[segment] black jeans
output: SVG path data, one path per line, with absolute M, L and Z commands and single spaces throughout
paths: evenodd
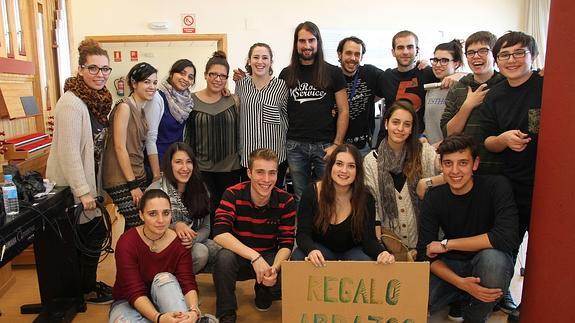
M 213 277 L 216 293 L 216 315 L 218 318 L 223 315 L 237 310 L 237 302 L 235 294 L 236 285 L 236 281 L 242 281 L 257 278 L 250 261 L 238 255 L 227 249 L 223 248 L 217 254 L 214 266 Z M 276 300 L 281 298 L 281 276 L 278 272 L 277 284 L 271 287 L 268 287 L 261 284 L 255 283 L 254 289 L 260 289 L 260 293 L 259 297 L 268 297 L 272 300 Z M 270 265 L 273 264 L 276 252 L 262 252 L 261 255 Z
M 101 248 L 107 234 L 107 230 L 103 221 L 102 217 L 97 217 L 86 223 L 78 225 L 77 229 L 80 236 L 86 247 L 92 250 L 96 250 Z M 95 289 L 98 264 L 99 264 L 100 254 L 89 255 L 79 251 L 79 258 L 81 274 L 82 289 L 83 293 L 89 293 Z

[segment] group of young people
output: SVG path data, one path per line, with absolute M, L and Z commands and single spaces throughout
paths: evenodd
M 398 67 L 386 71 L 360 63 L 367 47 L 358 37 L 343 38 L 337 49 L 340 68 L 324 61 L 321 34 L 317 25 L 306 20 L 295 28 L 291 63 L 275 78 L 272 71 L 273 54 L 269 45 L 259 42 L 250 47 L 245 69 L 232 71 L 237 88 L 232 96 L 225 86 L 231 73 L 224 52 L 215 52 L 205 67 L 206 88 L 192 93 L 197 68 L 186 58 L 174 63 L 166 80 L 157 80 L 157 70 L 148 63 L 137 63 L 127 74 L 130 95 L 114 104 L 105 85 L 111 71 L 107 52 L 91 39 L 80 43 L 78 74 L 69 79 L 55 110 L 55 130 L 46 176 L 60 185 L 69 185 L 75 198 L 85 209 L 81 227 L 97 247 L 106 232 L 94 199 L 105 189 L 125 219 L 125 229 L 116 246 L 117 277 L 113 288 L 96 280 L 97 256 L 82 261 L 83 290 L 89 303 L 112 303 L 109 321 L 195 322 L 209 317 L 200 312 L 195 274 L 204 271 L 212 273 L 216 290 L 216 315 L 220 322 L 236 322 L 235 281 L 255 278 L 255 307 L 266 311 L 281 295 L 281 263 L 289 259 L 310 261 L 314 266 L 325 266 L 329 260 L 362 260 L 388 264 L 402 258 L 383 239 L 391 236 L 417 261 L 430 261 L 430 313 L 450 304 L 450 318 L 467 322 L 485 322 L 495 305 L 509 312 L 516 310 L 508 291 L 519 243 L 529 224 L 543 78 L 531 68 L 538 51 L 532 36 L 512 31 L 498 39 L 486 30 L 472 34 L 463 45 L 457 39 L 437 46 L 429 63 L 418 61 L 418 37 L 411 31 L 401 31 L 392 38 L 392 52 Z M 374 129 L 374 101 L 385 99 L 377 148 L 370 145 Z M 283 189 L 287 168 L 293 182 L 293 196 Z M 466 56 L 471 74 L 456 73 Z M 426 91 L 423 84 L 438 83 Z

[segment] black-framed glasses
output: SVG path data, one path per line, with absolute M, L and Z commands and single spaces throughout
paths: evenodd
M 477 50 L 469 50 L 465 52 L 465 54 L 467 58 L 471 58 L 475 56 L 475 54 L 477 54 L 481 57 L 485 57 L 491 50 L 492 49 L 484 47 Z
M 108 75 L 111 73 L 112 69 L 111 67 L 107 66 L 100 67 L 96 65 L 82 65 L 81 67 L 88 70 L 89 74 L 93 75 L 97 75 L 101 70 L 102 74 L 103 75 Z
M 511 56 L 513 56 L 515 60 L 516 59 L 525 57 L 527 53 L 531 53 L 530 52 L 529 50 L 520 50 L 510 53 L 506 52 L 500 53 L 497 55 L 498 60 L 509 60 Z
M 452 59 L 444 58 L 438 58 L 432 57 L 434 58 L 430 58 L 430 63 L 433 65 L 438 65 L 438 64 L 442 66 L 446 66 Z
M 213 79 L 220 78 L 220 80 L 227 80 L 229 76 L 226 74 L 220 74 L 213 72 L 209 72 L 208 74 L 207 72 L 208 78 Z

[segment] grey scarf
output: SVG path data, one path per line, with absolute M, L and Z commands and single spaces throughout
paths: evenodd
M 403 172 L 407 151 L 405 145 L 400 153 L 397 156 L 385 138 L 379 145 L 377 161 L 379 191 L 381 195 L 381 203 L 380 207 L 383 220 L 388 220 L 391 229 L 394 231 L 398 222 L 398 211 L 395 194 L 395 188 L 393 179 L 390 173 L 397 174 Z M 413 211 L 417 220 L 419 213 L 419 199 L 416 193 L 416 186 L 419 180 L 419 176 L 416 176 L 415 180 L 410 182 L 407 179 L 406 182 L 412 203 Z
M 179 91 L 173 88 L 173 87 L 166 79 L 159 85 L 158 89 L 164 93 L 168 103 L 168 107 L 172 116 L 181 124 L 182 124 L 187 120 L 189 115 L 192 110 L 194 105 L 191 91 L 187 89 L 183 91 Z

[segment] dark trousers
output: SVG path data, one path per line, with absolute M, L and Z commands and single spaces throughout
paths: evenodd
M 101 248 L 107 234 L 107 230 L 103 221 L 102 217 L 97 217 L 92 220 L 84 224 L 79 224 L 77 230 L 85 246 L 91 250 L 96 250 Z M 83 293 L 88 293 L 94 290 L 97 279 L 96 278 L 99 261 L 100 257 L 100 253 L 88 254 L 79 251 L 79 257 L 82 287 Z
M 229 172 L 201 172 L 202 179 L 206 185 L 207 188 L 210 195 L 210 222 L 211 228 L 210 232 L 213 232 L 213 228 L 215 217 L 215 212 L 219 205 L 221 198 L 223 194 L 227 188 L 236 184 L 240 182 L 240 177 L 243 170 L 240 169 Z
M 227 249 L 223 248 L 217 254 L 214 266 L 213 277 L 216 293 L 216 316 L 220 317 L 223 315 L 237 310 L 237 302 L 235 294 L 236 285 L 236 281 L 242 281 L 257 278 L 250 261 L 238 255 Z M 268 287 L 261 284 L 255 283 L 254 288 L 259 293 L 258 298 L 262 297 L 274 300 L 281 299 L 281 276 L 278 272 L 277 284 L 271 287 Z M 276 252 L 262 252 L 261 255 L 270 265 L 273 264 Z

